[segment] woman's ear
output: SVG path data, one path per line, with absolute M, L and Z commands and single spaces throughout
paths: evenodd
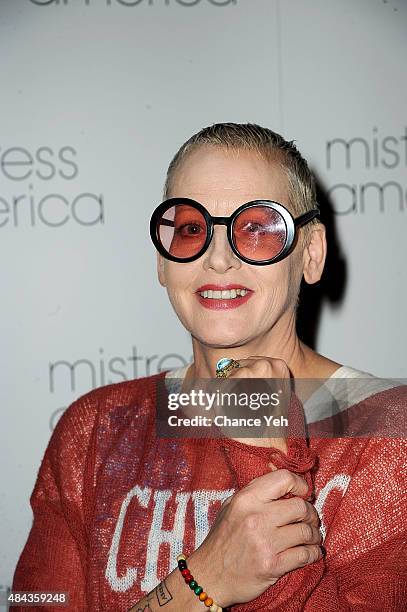
M 164 268 L 165 261 L 161 254 L 157 252 L 157 271 L 158 277 L 160 284 L 164 287 L 166 286 L 165 275 L 165 266 Z
M 307 238 L 303 253 L 303 270 L 304 280 L 309 284 L 314 284 L 320 280 L 324 267 L 327 250 L 325 226 L 321 223 L 311 225 L 310 232 Z

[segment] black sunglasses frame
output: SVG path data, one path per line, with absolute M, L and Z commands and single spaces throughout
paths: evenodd
M 268 265 L 278 262 L 288 256 L 294 244 L 298 228 L 302 227 L 320 214 L 319 209 L 313 209 L 295 218 L 291 214 L 282 204 L 271 200 L 254 200 L 240 206 L 228 217 L 212 217 L 202 204 L 189 198 L 171 198 L 161 203 L 154 211 L 150 220 L 150 236 L 156 248 L 161 255 L 168 260 L 179 263 L 187 263 L 197 260 L 204 254 L 212 240 L 215 225 L 225 225 L 227 229 L 227 237 L 232 250 L 239 259 L 251 265 Z M 233 227 L 237 217 L 243 210 L 258 206 L 266 206 L 275 210 L 280 213 L 285 223 L 287 232 L 285 244 L 280 252 L 273 258 L 263 261 L 252 260 L 241 255 L 233 242 Z M 158 229 L 160 218 L 162 225 L 174 226 L 174 222 L 162 218 L 166 211 L 173 206 L 183 204 L 194 207 L 201 213 L 205 220 L 207 228 L 207 236 L 203 247 L 193 256 L 186 258 L 179 258 L 172 255 L 166 250 L 161 242 Z

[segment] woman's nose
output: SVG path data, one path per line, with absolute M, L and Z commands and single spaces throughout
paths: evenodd
M 242 264 L 241 260 L 236 256 L 232 250 L 228 240 L 226 227 L 222 226 L 215 226 L 211 242 L 207 250 L 203 256 L 203 266 L 205 270 L 212 270 L 220 274 L 225 272 L 230 269 L 239 269 Z

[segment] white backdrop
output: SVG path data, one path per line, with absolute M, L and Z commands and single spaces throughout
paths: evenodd
M 406 305 L 407 131 L 406 100 L 407 1 L 366 0 L 0 0 L 1 137 L 0 142 L 0 212 L 2 360 L 1 367 L 1 508 L 0 585 L 9 585 L 32 520 L 28 500 L 51 429 L 67 404 L 93 387 L 183 365 L 191 356 L 190 341 L 171 310 L 165 293 L 156 280 L 154 251 L 147 234 L 150 212 L 160 202 L 166 167 L 181 143 L 200 128 L 219 121 L 258 122 L 296 140 L 330 197 L 337 240 L 346 263 L 347 274 L 341 301 L 323 301 L 315 347 L 329 358 L 382 376 L 407 377 L 405 309 Z

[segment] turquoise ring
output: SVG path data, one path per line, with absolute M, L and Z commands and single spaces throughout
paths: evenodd
M 240 367 L 240 363 L 236 360 L 229 358 L 221 358 L 216 365 L 216 378 L 227 378 L 232 370 Z

